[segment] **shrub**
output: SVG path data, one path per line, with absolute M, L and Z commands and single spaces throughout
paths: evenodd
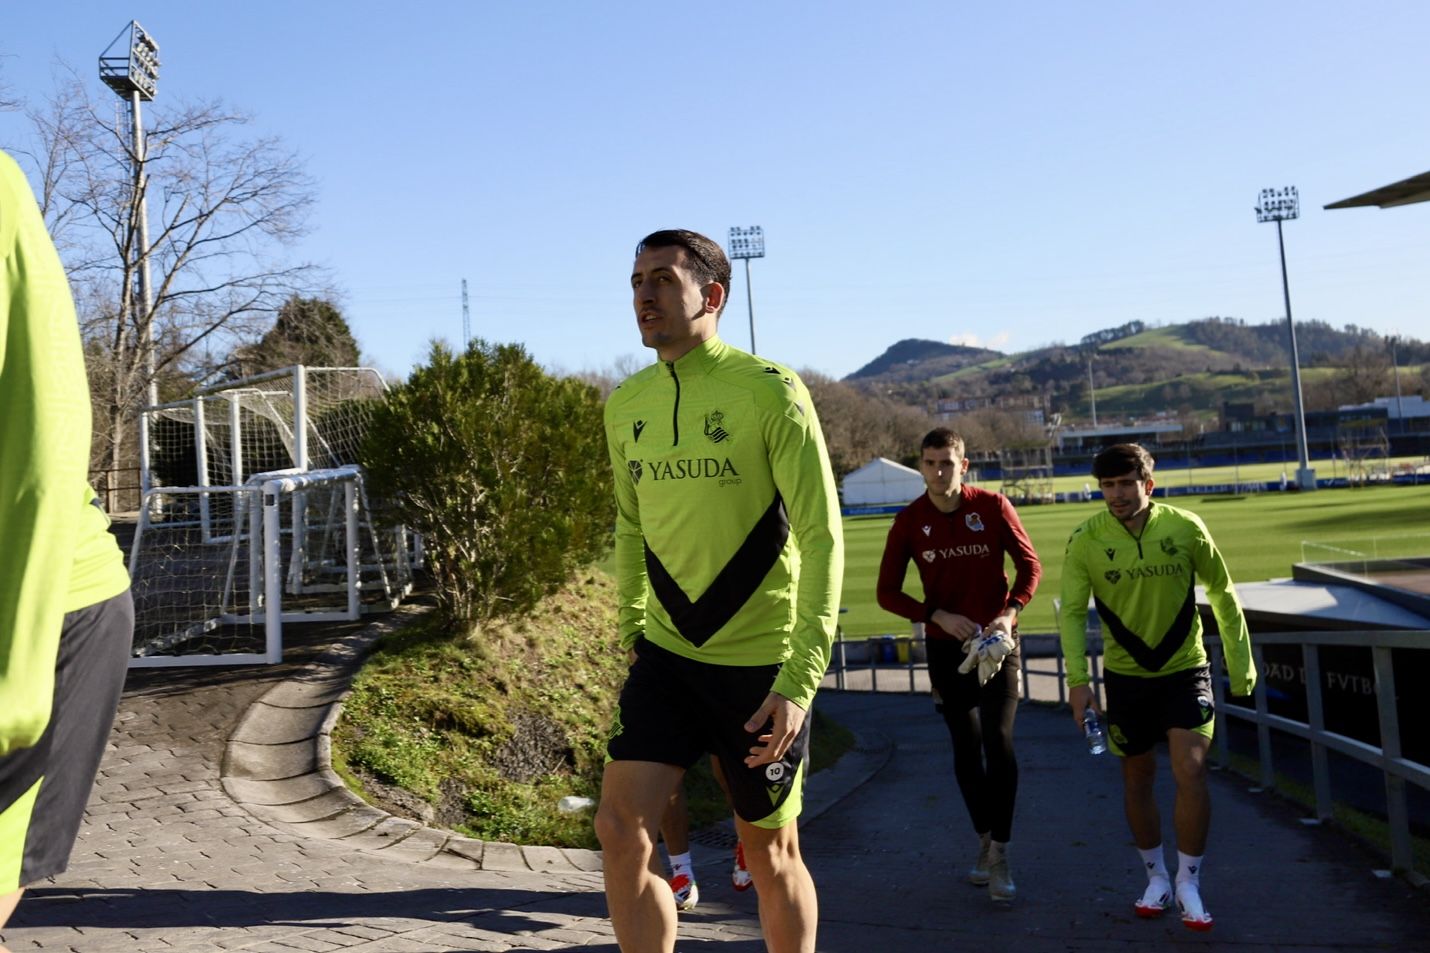
M 492 345 L 475 339 L 460 356 L 434 342 L 427 365 L 417 368 L 374 414 L 361 452 L 375 494 L 393 501 L 402 520 L 424 535 L 442 614 L 458 625 L 528 609 L 567 580 L 574 569 L 603 555 L 609 549 L 614 513 L 599 394 L 594 387 L 573 379 L 548 376 L 519 345 Z

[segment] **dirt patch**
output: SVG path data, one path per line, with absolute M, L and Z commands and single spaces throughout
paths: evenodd
M 515 714 L 512 718 L 512 737 L 491 756 L 490 764 L 505 780 L 517 782 L 531 782 L 543 776 L 572 768 L 575 760 L 574 754 L 560 725 L 551 719 L 537 713 L 527 711 Z

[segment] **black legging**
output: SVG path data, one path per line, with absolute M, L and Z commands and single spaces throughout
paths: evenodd
M 976 833 L 990 833 L 994 841 L 1009 842 L 1017 787 L 1018 773 L 1013 744 L 1013 727 L 1019 700 L 1020 656 L 1016 653 L 1008 656 L 999 672 L 980 688 L 975 670 L 960 675 L 957 670 L 965 656 L 957 640 L 931 639 L 927 644 L 931 681 L 942 700 L 942 714 L 951 736 L 954 751 L 955 775 Z

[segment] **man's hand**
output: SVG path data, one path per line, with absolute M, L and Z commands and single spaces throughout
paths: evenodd
M 930 620 L 942 630 L 960 641 L 966 641 L 977 633 L 980 627 L 968 617 L 958 614 L 939 609 L 934 612 Z
M 1003 632 L 1011 637 L 1017 618 L 1017 612 L 1011 608 L 1005 610 L 995 617 L 985 628 L 985 633 L 996 630 Z
M 756 740 L 763 743 L 750 749 L 750 755 L 744 760 L 747 768 L 779 761 L 788 750 L 799 732 L 807 713 L 799 705 L 776 693 L 770 692 L 760 707 L 747 721 L 744 727 L 748 733 L 758 732 L 772 719 L 772 726 L 768 733 L 758 735 Z
M 1069 688 L 1069 703 L 1072 709 L 1074 719 L 1079 731 L 1083 731 L 1084 712 L 1087 707 L 1091 706 L 1101 717 L 1102 711 L 1096 700 L 1090 685 L 1080 685 Z

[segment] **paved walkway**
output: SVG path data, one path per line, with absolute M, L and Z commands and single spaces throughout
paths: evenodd
M 475 843 L 365 812 L 331 790 L 315 752 L 338 689 L 332 673 L 355 658 L 369 633 L 351 633 L 333 652 L 324 645 L 294 645 L 284 666 L 238 670 L 149 670 L 132 673 L 113 738 L 70 869 L 59 881 L 30 890 L 3 939 L 13 950 L 285 953 L 334 950 L 394 953 L 437 951 L 584 950 L 615 952 L 593 854 Z M 813 781 L 802 842 L 822 900 L 819 950 L 895 953 L 949 949 L 1029 953 L 1179 948 L 1290 951 L 1430 950 L 1430 902 L 1402 881 L 1374 876 L 1375 860 L 1333 831 L 1304 826 L 1290 807 L 1225 773 L 1213 775 L 1216 812 L 1203 892 L 1218 922 L 1212 934 L 1191 934 L 1174 919 L 1141 922 L 1129 914 L 1140 876 L 1122 819 L 1115 761 L 1087 756 L 1065 712 L 1025 705 L 1017 727 L 1022 779 L 1013 858 L 1021 898 L 999 908 L 957 876 L 973 844 L 955 787 L 946 736 L 924 697 L 825 692 L 818 703 L 860 735 L 860 747 Z M 680 950 L 761 951 L 754 896 L 728 888 L 725 849 L 696 846 L 703 896 L 699 910 L 682 918 Z

